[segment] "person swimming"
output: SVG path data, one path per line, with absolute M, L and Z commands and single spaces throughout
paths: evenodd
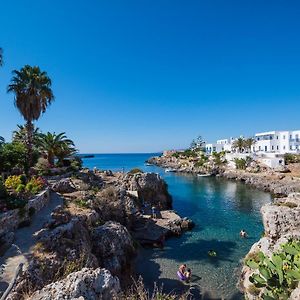
M 247 234 L 245 230 L 243 228 L 240 232 L 240 237 L 245 238 L 247 237 Z

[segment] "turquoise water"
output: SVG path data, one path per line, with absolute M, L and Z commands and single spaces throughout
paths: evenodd
M 205 299 L 242 299 L 236 287 L 241 259 L 246 255 L 252 244 L 260 238 L 263 228 L 259 210 L 262 205 L 272 200 L 270 194 L 262 192 L 241 183 L 213 177 L 203 177 L 199 178 L 194 176 L 170 173 L 166 173 L 160 168 L 153 166 L 145 166 L 144 161 L 152 154 L 123 154 L 109 155 L 100 155 L 93 158 L 84 160 L 84 165 L 91 168 L 95 166 L 103 169 L 122 170 L 122 167 L 126 171 L 135 167 L 141 168 L 146 171 L 160 173 L 168 183 L 169 191 L 173 197 L 173 207 L 180 215 L 192 218 L 196 225 L 194 230 L 185 234 L 178 238 L 173 238 L 168 240 L 164 249 L 141 249 L 137 262 L 137 272 L 142 275 L 147 286 L 153 286 L 154 280 L 163 285 L 167 291 L 180 291 L 191 286 L 196 299 L 201 299 L 200 294 L 205 295 Z M 176 279 L 176 271 L 180 263 L 185 263 L 191 268 L 194 275 L 192 282 L 189 286 L 184 286 Z M 248 239 L 240 239 L 239 234 L 241 229 L 245 229 L 249 235 Z M 217 257 L 211 258 L 206 253 L 211 249 L 217 252 Z

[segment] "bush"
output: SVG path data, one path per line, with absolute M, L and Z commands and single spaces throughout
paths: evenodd
M 236 169 L 245 170 L 247 165 L 246 164 L 246 160 L 242 158 L 238 159 L 240 158 L 235 158 L 234 160 L 236 168 Z
M 285 164 L 296 163 L 300 163 L 300 156 L 299 154 L 295 154 L 287 153 L 284 156 Z
M 26 191 L 31 193 L 32 194 L 37 194 L 39 192 L 44 188 L 46 184 L 45 180 L 41 177 L 32 177 L 28 183 L 26 185 L 25 189 Z
M 13 169 L 15 168 L 19 168 L 23 170 L 24 170 L 28 167 L 27 164 L 27 150 L 25 146 L 21 143 L 15 143 L 17 142 L 13 143 L 7 143 L 3 145 L 0 149 L 0 171 L 9 172 Z
M 39 175 L 44 176 L 49 175 L 50 173 L 50 166 L 47 159 L 41 157 L 40 159 L 39 157 L 37 164 L 35 165 L 35 169 L 36 169 Z
M 142 170 L 138 168 L 135 168 L 131 170 L 127 173 L 132 174 L 143 173 L 143 171 Z
M 19 184 L 17 188 L 16 187 L 16 192 L 19 194 L 24 192 L 25 190 L 25 185 L 23 184 Z
M 23 184 L 22 181 L 21 176 L 19 175 L 11 175 L 13 176 L 9 176 L 5 181 L 5 186 L 7 189 L 11 189 L 15 191 L 17 190 L 15 189 L 17 189 L 19 185 Z

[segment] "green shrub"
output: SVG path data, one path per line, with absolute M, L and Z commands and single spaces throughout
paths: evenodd
M 246 168 L 246 160 L 242 158 L 238 159 L 240 158 L 235 158 L 234 160 L 236 168 L 236 169 L 245 170 Z
M 284 156 L 285 164 L 296 163 L 300 163 L 300 156 L 299 154 L 295 154 L 287 153 Z
M 19 194 L 24 192 L 25 190 L 25 185 L 23 184 L 19 184 L 17 188 L 16 187 L 16 192 Z
M 251 258 L 246 260 L 245 264 L 252 269 L 258 271 L 251 275 L 249 279 L 251 283 L 253 283 L 256 288 L 263 289 L 263 299 L 288 299 L 292 291 L 297 287 L 300 280 L 300 241 L 291 241 L 281 245 L 281 249 L 277 252 L 273 254 L 271 258 L 267 257 L 261 252 L 258 253 L 255 260 Z
M 86 200 L 82 199 L 77 199 L 76 201 L 75 199 L 75 204 L 78 206 L 82 208 L 88 208 L 89 206 Z
M 143 173 L 143 171 L 142 170 L 138 168 L 135 168 L 131 170 L 127 173 L 132 174 Z

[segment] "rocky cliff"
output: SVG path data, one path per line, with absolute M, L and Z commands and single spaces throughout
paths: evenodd
M 292 240 L 296 241 L 300 240 L 300 193 L 292 193 L 288 197 L 275 199 L 274 203 L 267 204 L 261 208 L 261 210 L 265 232 L 264 236 L 257 242 L 251 248 L 245 259 L 246 263 L 249 259 L 255 261 L 259 255 L 257 254 L 261 252 L 271 260 L 273 254 L 276 253 L 282 249 L 282 245 Z M 261 299 L 264 288 L 258 289 L 254 286 L 250 279 L 251 276 L 258 273 L 258 271 L 250 267 L 246 264 L 243 268 L 241 278 L 241 289 L 245 292 L 247 299 Z M 300 291 L 300 283 L 291 294 L 289 299 L 299 299 Z

